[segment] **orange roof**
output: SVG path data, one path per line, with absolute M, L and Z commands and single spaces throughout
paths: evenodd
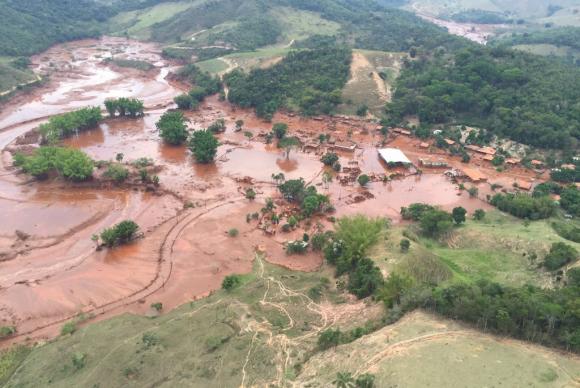
M 475 182 L 484 181 L 488 178 L 484 175 L 478 170 L 473 169 L 469 168 L 463 168 L 463 173 L 471 180 Z
M 429 147 L 429 143 L 423 142 L 421 144 L 420 142 L 420 147 L 423 148 L 427 148 Z
M 518 180 L 516 183 L 517 187 L 524 190 L 529 191 L 532 187 L 532 183 L 527 181 L 522 180 Z
M 564 164 L 560 166 L 563 169 L 568 169 L 572 170 L 576 168 L 577 167 L 573 164 Z
M 455 143 L 456 142 L 450 139 L 446 138 L 443 140 L 449 145 L 454 145 Z
M 533 165 L 543 165 L 543 162 L 538 160 L 532 160 L 531 163 Z
M 490 155 L 495 155 L 496 151 L 496 150 L 490 147 L 483 147 L 481 148 L 480 148 L 479 152 L 484 153 Z
M 511 164 L 517 164 L 521 162 L 521 160 L 520 159 L 512 158 L 508 158 L 507 160 L 506 158 L 506 163 Z
M 487 161 L 492 161 L 494 158 L 494 156 L 492 155 L 486 155 L 482 158 Z

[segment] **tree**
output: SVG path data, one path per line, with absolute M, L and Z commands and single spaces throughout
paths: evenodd
M 355 382 L 355 384 L 356 388 L 374 388 L 375 386 L 375 376 L 371 374 L 367 373 L 358 376 Z
M 212 132 L 214 133 L 218 133 L 225 132 L 226 128 L 225 119 L 221 118 L 213 122 L 207 129 L 207 130 Z
M 114 118 L 116 113 L 117 107 L 117 105 L 116 100 L 106 99 L 104 102 L 105 107 L 108 113 L 111 118 Z
M 292 150 L 299 147 L 300 145 L 300 141 L 295 137 L 284 137 L 283 139 L 279 140 L 278 145 L 278 147 L 284 149 L 286 154 L 286 158 L 289 159 L 290 154 L 291 150 Z
M 235 122 L 236 127 L 236 131 L 241 131 L 244 125 L 244 121 L 240 119 Z
M 362 258 L 356 262 L 354 271 L 349 274 L 349 281 L 348 285 L 349 291 L 360 299 L 365 298 L 375 293 L 375 291 L 381 287 L 384 281 L 381 271 L 375 264 L 373 260 L 366 258 Z
M 235 275 L 230 275 L 226 276 L 222 282 L 222 288 L 227 291 L 230 291 L 240 286 L 241 284 L 241 275 L 237 275 L 233 274 Z
M 476 209 L 473 215 L 474 220 L 479 221 L 483 220 L 485 218 L 486 212 L 482 209 Z
M 368 106 L 363 104 L 357 108 L 356 115 L 360 117 L 364 117 L 368 114 L 368 110 L 369 110 Z
M 274 134 L 277 139 L 282 139 L 286 136 L 288 128 L 288 125 L 285 123 L 275 123 L 273 126 L 272 130 Z
M 478 196 L 479 191 L 477 187 L 473 186 L 467 190 L 470 197 L 474 198 Z
M 455 207 L 452 212 L 452 216 L 454 221 L 458 226 L 466 221 L 466 217 L 467 211 L 462 207 Z
M 401 251 L 405 253 L 409 251 L 411 243 L 410 242 L 408 239 L 401 239 L 400 244 Z
M 355 386 L 355 381 L 350 372 L 338 372 L 336 378 L 333 382 L 334 386 L 338 388 L 354 388 Z
M 325 350 L 339 345 L 341 340 L 342 332 L 338 329 L 334 329 L 330 328 L 320 333 L 318 340 L 318 348 L 321 350 Z
M 278 186 L 279 190 L 285 199 L 291 202 L 297 202 L 301 203 L 304 198 L 305 194 L 306 187 L 304 179 L 300 178 L 301 179 L 288 180 Z
M 407 276 L 398 274 L 394 272 L 389 276 L 384 283 L 383 287 L 379 291 L 378 296 L 387 306 L 387 307 L 391 308 L 395 305 L 401 305 L 401 299 L 405 292 L 411 287 L 413 283 L 411 278 Z
M 191 110 L 194 102 L 194 99 L 188 94 L 183 94 L 174 98 L 174 102 L 178 105 L 178 109 L 185 110 Z
M 546 257 L 545 257 L 543 265 L 549 270 L 553 271 L 561 268 L 569 263 L 577 261 L 578 255 L 578 251 L 573 247 L 565 243 L 561 242 L 557 242 L 552 244 L 550 251 Z
M 453 219 L 450 213 L 437 209 L 433 209 L 426 212 L 421 216 L 420 223 L 421 231 L 426 235 L 432 237 L 437 237 L 449 231 L 452 227 L 452 223 Z
M 125 220 L 111 228 L 107 228 L 102 231 L 100 235 L 100 239 L 104 245 L 110 248 L 118 244 L 123 244 L 131 241 L 138 230 L 139 226 L 134 222 L 130 220 Z
M 186 118 L 184 117 L 182 112 L 165 112 L 156 124 L 157 129 L 160 131 L 160 137 L 168 144 L 177 146 L 183 144 L 187 140 L 188 134 L 186 123 Z
M 357 180 L 360 186 L 364 187 L 369 183 L 370 179 L 368 175 L 364 174 L 363 174 L 359 176 Z
M 327 166 L 331 166 L 339 160 L 339 156 L 335 153 L 331 152 L 329 152 L 325 154 L 320 159 L 323 164 Z
M 200 163 L 205 164 L 213 162 L 216 155 L 219 142 L 209 130 L 194 131 L 190 140 L 189 146 L 197 162 Z

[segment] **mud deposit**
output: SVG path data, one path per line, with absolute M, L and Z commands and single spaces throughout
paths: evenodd
M 426 171 L 421 175 L 402 176 L 385 183 L 377 178 L 364 190 L 354 183 L 340 184 L 340 174 L 328 185 L 322 183 L 323 166 L 319 160 L 326 146 L 310 152 L 296 150 L 287 155 L 274 145 L 265 144 L 264 137 L 272 125 L 256 118 L 252 112 L 236 109 L 214 97 L 210 98 L 195 112 L 187 113 L 192 129 L 204 128 L 218 118 L 225 119 L 227 130 L 219 136 L 221 143 L 215 165 L 196 165 L 186 147 L 169 147 L 160 141 L 155 123 L 166 108 L 173 107 L 172 99 L 184 90 L 165 79 L 173 66 L 161 59 L 156 46 L 115 38 L 106 38 L 57 46 L 33 59 L 36 72 L 51 74 L 51 81 L 40 89 L 11 101 L 0 113 L 0 209 L 3 221 L 0 225 L 0 326 L 15 325 L 19 331 L 14 341 L 49 337 L 57 333 L 62 323 L 82 312 L 87 317 L 103 317 L 127 311 L 149 313 L 151 303 L 161 302 L 168 309 L 205 295 L 218 288 L 226 274 L 250 272 L 255 250 L 265 251 L 268 261 L 297 270 L 310 271 L 319 267 L 322 259 L 318 255 L 286 256 L 282 244 L 312 231 L 310 227 L 290 233 L 264 234 L 255 222 L 246 222 L 246 215 L 261 211 L 265 198 L 271 196 L 280 203 L 271 175 L 282 172 L 289 179 L 302 177 L 321 192 L 329 194 L 338 216 L 358 213 L 391 218 L 397 223 L 400 207 L 416 202 L 429 202 L 448 208 L 463 206 L 470 210 L 487 206 L 484 202 L 460 193 L 455 185 L 439 171 Z M 145 100 L 146 116 L 138 120 L 107 119 L 97 128 L 65 141 L 64 145 L 82 149 L 96 160 L 114 160 L 118 153 L 123 153 L 126 164 L 143 157 L 152 159 L 158 167 L 161 189 L 154 193 L 120 187 L 100 188 L 67 184 L 60 180 L 33 182 L 12 167 L 9 149 L 18 137 L 35 128 L 49 116 L 89 105 L 101 104 L 107 97 L 135 97 Z M 338 142 L 355 141 L 360 147 L 354 152 L 341 153 L 342 166 L 358 166 L 363 172 L 377 177 L 394 173 L 378 160 L 375 146 L 380 139 L 375 124 L 347 118 L 322 118 L 306 119 L 280 112 L 273 120 L 289 123 L 291 133 L 306 143 L 316 142 L 319 135 L 325 132 Z M 97 252 L 91 236 L 124 219 L 134 219 L 140 226 L 144 236 L 130 245 Z M 103 59 L 112 57 L 145 60 L 156 67 L 146 72 L 110 67 Z M 388 142 L 404 150 L 415 163 L 421 155 L 412 139 L 390 138 Z M 258 195 L 255 201 L 246 200 L 244 190 L 252 186 Z M 244 120 L 244 131 L 235 132 L 235 121 Z M 227 230 L 238 228 L 238 237 L 229 237 Z

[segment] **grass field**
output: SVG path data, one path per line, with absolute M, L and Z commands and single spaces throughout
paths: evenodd
M 420 311 L 409 314 L 398 322 L 353 342 L 316 355 L 305 364 L 298 381 L 300 387 L 314 382 L 319 386 L 330 386 L 338 372 L 349 372 L 356 376 L 365 373 L 375 374 L 377 387 L 562 387 L 574 387 L 580 376 L 580 360 L 539 347 L 520 342 L 492 337 L 466 328 L 452 321 L 440 319 Z
M 110 20 L 109 25 L 109 29 L 112 33 L 122 35 L 126 33 L 133 38 L 146 40 L 150 38 L 150 33 L 149 28 L 155 24 L 169 19 L 178 13 L 195 5 L 198 1 L 179 1 L 177 2 L 170 2 L 162 3 L 146 9 L 121 13 Z
M 337 33 L 340 28 L 340 24 L 323 19 L 318 13 L 297 10 L 286 7 L 276 7 L 271 13 L 279 22 L 282 28 L 283 34 L 283 42 L 288 43 L 305 39 L 313 35 L 333 35 Z
M 21 70 L 13 67 L 9 64 L 7 58 L 3 58 L 0 62 L 0 95 L 7 92 L 21 84 L 24 84 L 29 82 L 33 82 L 36 78 L 32 72 L 28 70 Z
M 262 48 L 252 52 L 233 53 L 220 58 L 213 59 L 196 63 L 202 70 L 207 71 L 213 74 L 217 74 L 223 72 L 228 69 L 240 68 L 246 71 L 259 67 L 267 67 L 273 64 L 278 60 L 282 59 L 291 49 L 291 48 L 284 46 L 271 46 L 273 47 Z
M 496 211 L 490 211 L 483 221 L 468 220 L 466 224 L 454 230 L 453 236 L 445 243 L 418 237 L 413 232 L 414 226 L 409 229 L 416 241 L 412 241 L 410 252 L 404 253 L 400 251 L 399 243 L 408 227 L 395 227 L 388 231 L 383 240 L 372 249 L 371 255 L 386 274 L 392 271 L 403 271 L 427 281 L 472 281 L 484 277 L 506 285 L 519 286 L 527 283 L 542 286 L 550 286 L 553 281 L 551 275 L 537 267 L 554 242 L 565 242 L 580 249 L 580 244 L 565 240 L 556 234 L 548 221 L 536 221 L 527 225 L 520 220 Z M 532 263 L 529 258 L 533 252 L 538 258 Z

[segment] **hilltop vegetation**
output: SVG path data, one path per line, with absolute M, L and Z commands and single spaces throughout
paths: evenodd
M 392 119 L 399 121 L 409 114 L 417 114 L 424 124 L 456 123 L 484 127 L 496 134 L 530 145 L 546 148 L 575 148 L 579 137 L 580 109 L 578 103 L 580 96 L 580 70 L 539 57 L 506 49 L 489 49 L 481 47 L 475 47 L 459 51 L 452 55 L 437 55 L 432 58 L 407 62 L 398 81 L 393 103 L 388 106 Z

